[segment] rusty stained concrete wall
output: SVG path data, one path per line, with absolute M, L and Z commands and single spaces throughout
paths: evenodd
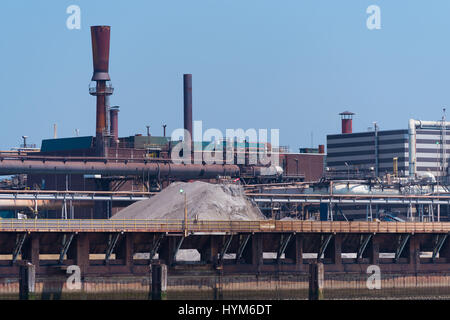
M 200 299 L 308 299 L 308 274 L 292 274 L 282 273 L 270 275 L 243 274 L 239 275 L 210 274 L 202 275 L 169 275 L 167 286 L 167 298 L 187 300 Z M 368 289 L 366 284 L 369 276 L 367 273 L 326 273 L 324 284 L 324 295 L 326 299 L 344 299 L 411 298 L 430 298 L 441 299 L 450 297 L 450 273 L 421 275 L 413 274 L 383 274 L 381 280 L 381 289 Z M 148 299 L 151 288 L 151 276 L 128 277 L 124 276 L 109 277 L 105 276 L 95 277 L 83 277 L 81 290 L 69 289 L 67 285 L 68 275 L 64 277 L 37 277 L 35 288 L 35 299 Z M 0 299 L 19 299 L 19 284 L 17 278 L 1 278 L 0 283 Z

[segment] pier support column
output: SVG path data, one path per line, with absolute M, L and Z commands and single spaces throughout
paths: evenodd
M 152 264 L 151 267 L 152 280 L 151 287 L 151 292 L 150 294 L 151 300 L 166 300 L 167 296 L 167 265 L 163 264 Z
M 336 265 L 341 265 L 342 263 L 342 258 L 341 254 L 342 250 L 342 235 L 338 234 L 337 234 L 333 236 L 332 244 L 330 247 L 329 246 L 332 263 Z
M 123 238 L 124 238 L 120 243 L 115 250 L 116 255 L 116 259 L 120 259 L 123 260 L 123 264 L 127 267 L 130 268 L 133 264 L 133 255 L 134 251 L 133 246 L 133 233 L 124 233 Z
M 24 247 L 22 251 L 22 259 L 23 261 L 27 261 L 34 265 L 35 271 L 38 272 L 39 270 L 39 234 L 34 233 L 32 234 L 31 234 L 27 243 Z
M 76 237 L 76 256 L 75 263 L 80 267 L 81 275 L 83 276 L 88 272 L 89 264 L 89 238 L 87 233 L 79 233 Z
M 379 263 L 379 244 L 378 240 L 377 235 L 373 235 L 367 250 L 368 250 L 370 262 L 371 264 L 378 265 Z
M 126 233 L 125 238 L 124 252 L 123 259 L 125 260 L 124 262 L 127 268 L 131 268 L 133 266 L 134 244 L 133 237 L 133 233 Z
M 323 298 L 324 275 L 324 268 L 323 263 L 318 262 L 314 262 L 309 265 L 309 300 L 322 300 Z
M 262 234 L 256 234 L 252 235 L 251 244 L 252 265 L 259 270 L 259 266 L 263 265 L 263 241 Z
M 19 300 L 25 300 L 32 299 L 35 291 L 35 266 L 28 262 L 22 262 L 19 267 Z
M 420 263 L 420 243 L 418 238 L 417 235 L 412 235 L 409 240 L 408 255 L 408 262 L 410 266 L 410 270 L 413 271 L 417 271 L 417 268 Z
M 253 234 L 252 236 L 251 234 L 250 242 L 247 246 L 243 253 L 244 260 L 255 268 L 255 272 L 259 270 L 259 266 L 263 264 L 263 250 L 262 235 L 260 234 Z
M 218 240 L 219 240 L 217 236 L 209 236 L 207 241 L 205 245 L 200 252 L 201 257 L 201 261 L 204 261 L 209 264 L 215 264 L 217 260 L 217 256 L 219 251 L 218 248 Z
M 290 242 L 285 252 L 286 258 L 292 259 L 294 264 L 296 265 L 296 269 L 300 269 L 301 265 L 303 264 L 303 260 L 302 256 L 303 252 L 303 239 L 301 235 L 297 234 L 295 234 L 293 239 Z
M 173 253 L 174 247 L 174 237 L 166 237 L 161 245 L 159 252 L 159 259 L 163 261 L 169 267 L 172 263 L 173 258 L 171 254 L 172 251 Z
M 177 247 L 180 243 L 184 237 L 176 236 L 168 236 L 170 237 L 165 237 L 165 240 L 161 245 L 159 252 L 159 259 L 164 261 L 164 265 L 165 264 L 169 267 L 176 263 L 176 253 Z
M 445 262 L 448 263 L 450 263 L 450 235 L 445 241 L 439 253 L 440 260 L 445 258 Z

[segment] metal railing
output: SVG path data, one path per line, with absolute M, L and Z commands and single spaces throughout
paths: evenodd
M 201 221 L 187 220 L 187 233 L 204 233 L 208 234 L 215 233 L 260 233 L 283 232 L 310 233 L 450 233 L 450 222 L 397 222 L 335 221 L 286 221 L 272 220 L 250 221 Z M 0 219 L 0 232 L 158 232 L 181 233 L 185 231 L 185 222 L 181 220 L 155 220 L 133 219 L 70 219 L 66 220 L 58 219 Z
M 257 193 L 247 192 L 246 195 L 257 202 L 280 202 L 303 203 L 325 203 L 358 204 L 429 204 L 450 204 L 450 194 L 367 194 L 295 194 Z
M 156 192 L 128 191 L 61 191 L 39 190 L 0 190 L 0 200 L 4 199 L 9 200 L 56 200 L 93 201 L 97 200 L 100 201 L 135 201 L 144 200 L 158 193 Z
M 429 194 L 425 195 L 407 194 L 408 195 L 400 194 L 292 194 L 260 193 L 246 191 L 246 195 L 257 202 L 279 202 L 302 203 L 330 203 L 353 204 L 414 204 L 450 204 L 450 194 Z M 127 200 L 140 200 L 145 199 L 158 193 L 159 192 L 127 191 L 87 191 L 33 190 L 0 190 L 0 199 L 26 199 L 59 200 L 63 199 L 72 200 L 92 200 L 96 198 L 99 200 L 110 200 L 116 197 L 120 200 L 127 198 Z
M 96 86 L 90 86 L 89 89 L 89 93 L 92 95 L 112 95 L 114 91 L 114 89 L 111 84 L 106 84 L 104 88 L 99 88 Z

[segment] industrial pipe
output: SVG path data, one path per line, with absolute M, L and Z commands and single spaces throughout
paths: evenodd
M 416 120 L 410 118 L 409 123 L 408 129 L 409 139 L 409 175 L 410 177 L 414 177 L 416 172 L 416 138 L 416 130 L 415 132 L 416 126 Z
M 193 138 L 192 121 L 192 74 L 185 74 L 183 75 L 184 101 L 184 129 L 188 131 L 190 135 L 190 138 L 191 142 Z M 187 139 L 185 136 L 185 141 L 187 141 Z
M 164 178 L 170 177 L 180 179 L 213 179 L 219 176 L 224 176 L 239 177 L 239 167 L 235 165 L 218 165 L 182 164 L 160 163 L 151 162 L 137 163 L 91 162 L 76 161 L 72 162 L 56 161 L 10 160 L 4 159 L 0 161 L 0 175 L 23 174 L 88 174 L 148 176 L 153 178 L 157 177 Z
M 35 208 L 43 210 L 43 209 L 52 210 L 58 210 L 62 208 L 63 204 L 63 200 L 25 200 L 21 199 L 17 200 L 9 199 L 0 199 L 0 210 L 7 210 L 26 209 L 30 209 L 34 210 Z M 93 206 L 93 201 L 76 201 L 77 206 Z
M 96 88 L 97 101 L 96 104 L 96 135 L 97 137 L 102 136 L 106 133 L 106 103 L 105 94 L 101 94 L 106 91 L 106 85 L 105 81 L 97 81 Z
M 115 147 L 119 142 L 118 135 L 118 118 L 119 106 L 115 106 L 110 108 L 110 126 L 112 139 L 113 139 L 112 143 Z

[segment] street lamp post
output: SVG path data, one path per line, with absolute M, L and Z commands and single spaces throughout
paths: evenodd
M 187 215 L 187 196 L 183 189 L 179 189 L 180 193 L 184 193 L 184 226 L 184 236 L 187 237 L 188 235 Z
M 437 154 L 438 154 L 437 158 L 438 164 L 436 178 L 436 193 L 439 197 L 439 180 L 441 169 L 440 163 L 439 160 L 439 153 L 440 145 L 439 147 L 440 141 L 438 141 L 436 142 L 437 150 Z M 440 221 L 440 205 L 438 202 L 437 207 L 437 211 L 438 221 Z M 432 221 L 434 222 L 434 214 L 432 217 Z M 445 140 L 445 137 L 444 138 Z M 439 201 L 439 198 L 438 199 Z
M 347 179 L 349 182 L 349 166 L 347 162 L 344 162 L 344 163 L 347 168 Z

